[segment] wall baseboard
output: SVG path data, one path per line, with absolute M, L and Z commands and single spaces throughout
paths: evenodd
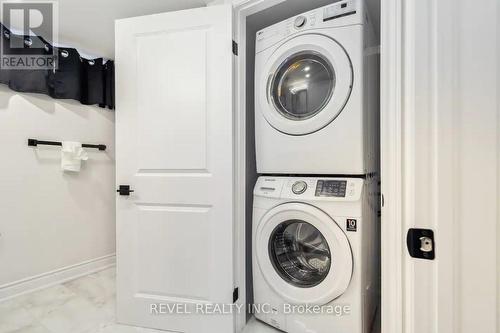
M 86 261 L 76 264 L 34 276 L 3 285 L 0 285 L 0 301 L 2 301 L 38 290 L 69 281 L 116 265 L 116 258 L 115 254 L 105 256 Z

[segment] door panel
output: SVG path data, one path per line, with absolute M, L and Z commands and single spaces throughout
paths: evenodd
M 206 111 L 207 99 L 206 94 L 207 72 L 207 27 L 198 27 L 188 31 L 158 32 L 145 33 L 136 37 L 137 47 L 138 105 L 142 106 L 141 115 L 139 122 L 139 149 L 141 153 L 141 171 L 150 168 L 164 170 L 176 170 L 180 169 L 197 170 L 203 170 L 207 168 L 207 146 Z M 189 52 L 182 52 L 178 50 L 189 50 Z M 160 156 L 157 152 L 164 152 Z
M 117 196 L 117 312 L 118 320 L 123 323 L 180 332 L 233 332 L 233 315 L 202 315 L 195 313 L 195 304 L 232 303 L 233 279 L 233 210 L 232 57 L 231 7 L 227 6 L 214 6 L 205 8 L 120 20 L 116 24 L 117 168 L 117 184 L 130 184 L 134 191 L 130 197 Z M 151 304 L 178 304 L 193 312 L 185 314 L 151 312 Z
M 210 270 L 210 238 L 206 237 L 212 228 L 210 224 L 210 207 L 193 207 L 143 206 L 139 205 L 138 220 L 135 232 L 137 239 L 137 287 L 136 292 L 138 293 L 168 297 L 173 295 L 180 296 L 194 300 L 210 300 L 208 280 L 198 278 Z M 208 251 L 179 251 L 179 249 L 191 248 L 193 244 Z M 151 266 L 150 260 L 158 263 L 168 263 L 168 265 Z M 190 263 L 197 263 L 187 270 L 185 265 Z M 186 239 L 181 235 L 192 235 L 186 244 Z M 141 258 L 151 258 L 148 260 L 141 260 Z M 192 230 L 198 231 L 193 234 Z

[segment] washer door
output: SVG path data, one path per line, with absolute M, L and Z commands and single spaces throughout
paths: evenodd
M 343 109 L 350 95 L 353 77 L 351 63 L 348 56 L 342 46 L 332 39 L 326 36 L 317 34 L 306 34 L 291 39 L 279 47 L 270 57 L 264 67 L 260 81 L 260 88 L 258 93 L 261 112 L 270 125 L 279 131 L 292 135 L 305 135 L 316 131 L 326 126 L 338 116 Z
M 255 248 L 258 265 L 266 281 L 281 297 L 294 304 L 326 304 L 344 293 L 348 286 L 352 276 L 353 264 L 352 253 L 347 237 L 334 220 L 321 210 L 310 205 L 301 203 L 288 203 L 276 207 L 268 212 L 261 220 L 256 230 Z

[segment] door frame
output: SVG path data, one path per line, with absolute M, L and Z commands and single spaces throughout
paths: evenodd
M 242 306 L 245 311 L 238 311 L 235 315 L 235 332 L 242 332 L 247 324 L 247 310 L 245 306 L 247 302 L 246 287 L 246 208 L 247 176 L 246 163 L 247 149 L 246 130 L 247 126 L 245 113 L 246 109 L 246 17 L 286 1 L 282 0 L 207 0 L 207 6 L 226 4 L 231 4 L 233 8 L 233 41 L 237 43 L 238 49 L 238 55 L 234 57 L 233 67 L 234 83 L 233 97 L 234 113 L 234 128 L 233 133 L 235 142 L 234 147 L 234 203 L 234 261 L 234 282 L 238 289 L 238 299 L 235 303 L 238 307 Z
M 247 178 L 246 161 L 247 151 L 246 128 L 247 128 L 246 117 L 246 18 L 251 15 L 286 1 L 286 0 L 215 0 L 208 3 L 207 6 L 228 3 L 233 5 L 233 40 L 238 44 L 238 56 L 234 57 L 233 72 L 235 77 L 234 94 L 233 101 L 235 110 L 234 117 L 234 138 L 235 142 L 234 181 L 234 245 L 235 252 L 234 259 L 235 274 L 234 277 L 235 283 L 239 291 L 239 297 L 236 303 L 239 306 L 247 304 L 246 285 L 246 237 L 248 236 L 245 229 L 246 225 L 246 207 Z M 239 311 L 235 316 L 235 332 L 242 332 L 247 322 L 247 311 Z
M 403 261 L 405 257 L 403 221 L 403 161 L 404 157 L 402 152 L 403 140 L 403 110 L 402 79 L 403 34 L 402 30 L 403 4 L 401 0 L 382 0 L 380 31 L 380 91 L 381 157 L 381 191 L 382 205 L 381 228 L 381 279 L 381 333 L 393 333 L 404 332 L 403 310 L 404 300 Z

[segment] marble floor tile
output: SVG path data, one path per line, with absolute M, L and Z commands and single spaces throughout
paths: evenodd
M 6 301 L 0 303 L 0 333 L 23 332 L 23 328 L 24 329 L 31 326 L 36 323 L 36 317 L 26 310 L 19 301 L 18 299 L 14 299 Z
M 27 310 L 39 319 L 49 314 L 56 309 L 61 307 L 71 300 L 77 297 L 77 295 L 69 289 L 62 285 L 56 285 L 51 287 L 20 296 L 19 301 L 23 306 Z
M 85 298 L 97 307 L 102 308 L 107 306 L 114 301 L 116 295 L 115 284 L 115 277 L 109 273 L 105 272 L 101 272 L 92 274 L 70 282 L 64 283 L 64 286 L 79 296 Z
M 62 306 L 54 308 L 51 312 L 40 318 L 38 318 L 39 322 L 53 333 L 81 333 L 100 327 L 102 324 L 114 321 L 114 317 L 102 310 L 96 307 L 89 301 L 82 297 L 78 296 L 71 299 Z
M 0 333 L 135 333 L 159 333 L 160 331 L 117 324 L 115 319 L 116 303 L 116 275 L 114 267 L 94 273 L 72 281 L 50 287 L 14 298 L 0 303 Z
M 37 324 L 35 324 L 21 328 L 17 330 L 11 331 L 8 333 L 51 333 L 49 330 L 42 326 Z

